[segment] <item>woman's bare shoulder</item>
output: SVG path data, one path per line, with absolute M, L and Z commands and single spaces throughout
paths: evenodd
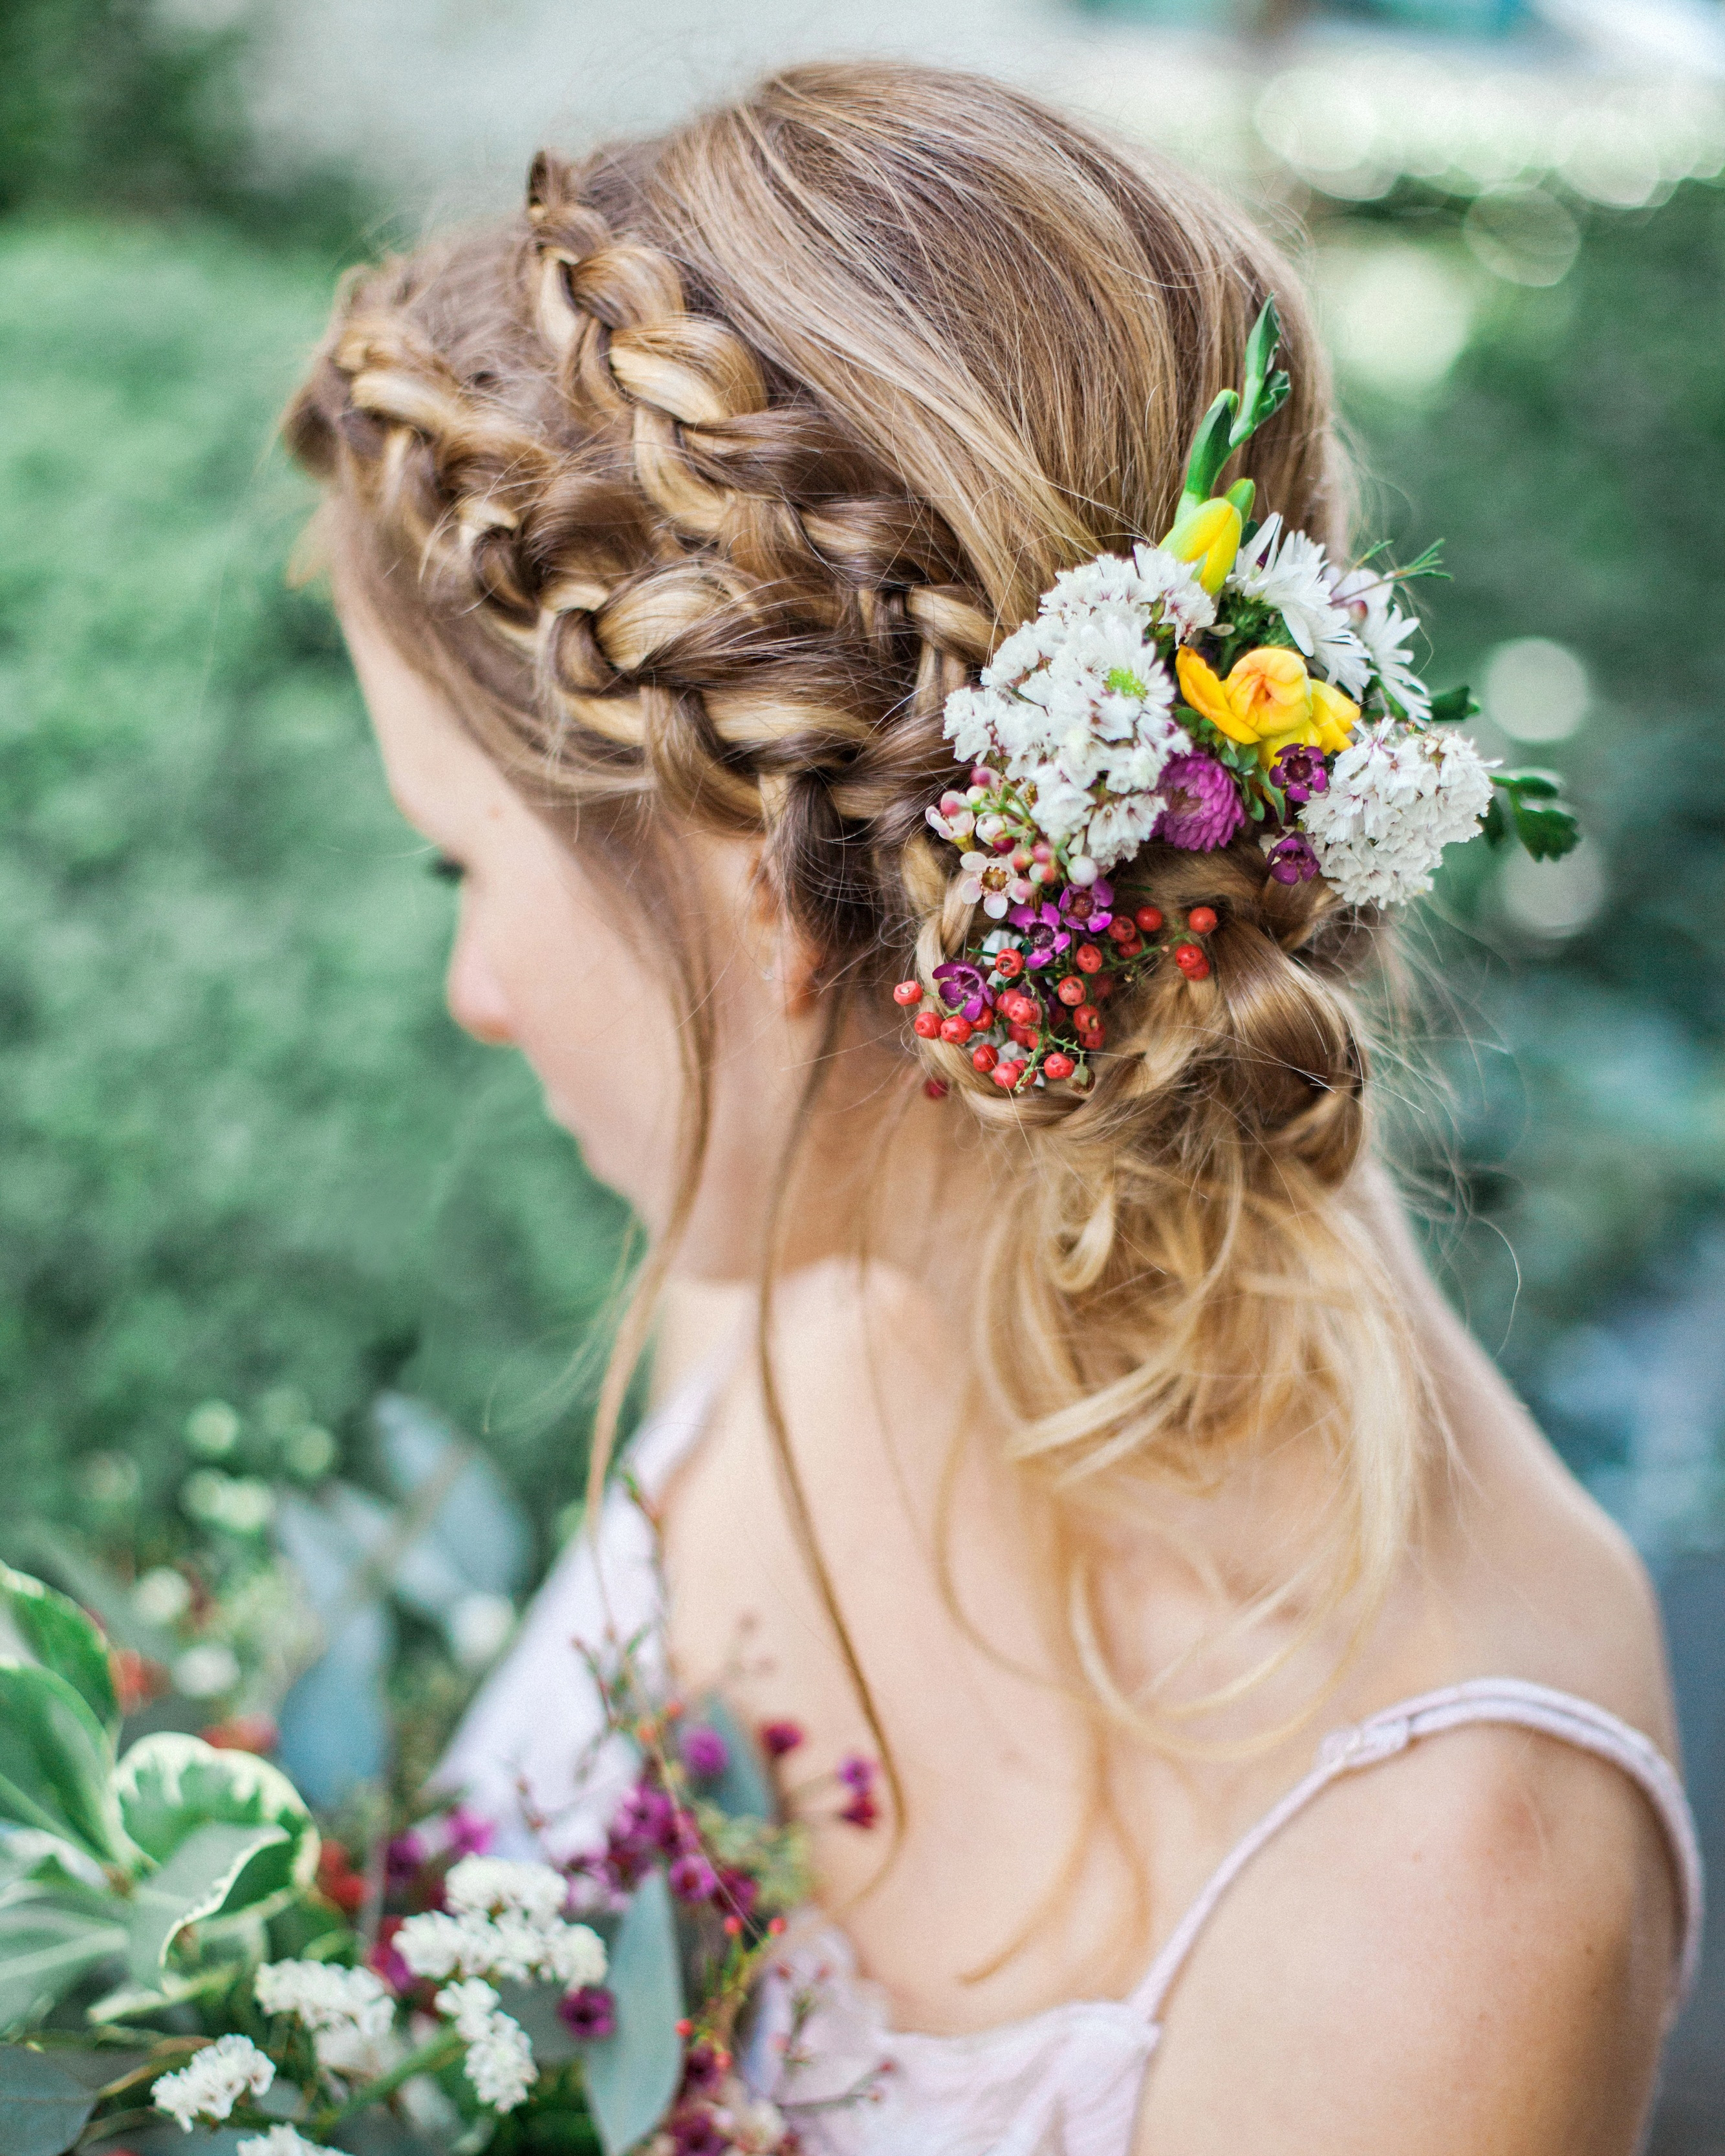
M 1627 1777 L 1551 1739 L 1512 1729 L 1477 1727 L 1425 1739 L 1396 1758 L 1336 1783 L 1253 1864 L 1250 1889 L 1225 1900 L 1173 1999 L 1147 2095 L 1142 2146 L 1198 2156 L 1249 2148 L 1263 2156 L 1322 2148 L 1329 2156 L 1394 2146 L 1402 2155 L 1629 2156 L 1652 2087 L 1671 1974 L 1676 1912 L 1670 1869 L 1656 1820 Z

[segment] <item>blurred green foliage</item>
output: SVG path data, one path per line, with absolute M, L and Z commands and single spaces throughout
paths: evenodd
M 1473 338 L 1439 392 L 1412 404 L 1354 401 L 1380 511 L 1416 543 L 1442 534 L 1453 582 L 1420 587 L 1440 681 L 1473 679 L 1499 639 L 1540 635 L 1580 654 L 1592 675 L 1592 711 L 1578 732 L 1548 744 L 1497 743 L 1507 759 L 1560 771 L 1605 875 L 1605 902 L 1578 935 L 1548 943 L 1506 919 L 1500 901 L 1507 860 L 1477 844 L 1455 857 L 1426 951 L 1440 1024 L 1466 1034 L 1445 1053 L 1462 1180 L 1463 1225 L 1450 1240 L 1453 1276 L 1474 1322 L 1583 1468 L 1621 1460 L 1635 1419 L 1599 1388 L 1576 1388 L 1577 1328 L 1638 1325 L 1651 1308 L 1712 1328 L 1717 1281 L 1699 1276 L 1691 1254 L 1725 1197 L 1725 817 L 1716 779 L 1721 713 L 1717 566 L 1725 549 L 1725 192 L 1692 184 L 1656 210 L 1592 218 L 1574 270 L 1550 289 L 1486 283 Z M 1454 226 L 1417 200 L 1391 228 L 1442 247 Z
M 453 901 L 388 804 L 326 599 L 287 588 L 283 568 L 311 491 L 267 447 L 273 414 L 322 324 L 330 275 L 321 259 L 269 255 L 222 229 L 18 220 L 0 226 L 0 371 L 9 387 L 0 493 L 0 906 L 8 929 L 0 948 L 0 1414 L 15 1502 L 0 1527 L 8 1546 L 35 1510 L 162 1550 L 174 1517 L 183 1419 L 198 1401 L 296 1386 L 316 1419 L 347 1435 L 379 1383 L 404 1382 L 485 1437 L 542 1521 L 572 1490 L 583 1415 L 565 1372 L 611 1281 L 620 1219 L 544 1119 L 525 1069 L 460 1037 L 441 1010 L 439 978 Z

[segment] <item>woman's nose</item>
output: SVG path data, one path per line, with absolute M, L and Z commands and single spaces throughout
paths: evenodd
M 446 1002 L 454 1020 L 473 1037 L 489 1045 L 511 1045 L 515 1036 L 508 1000 L 480 937 L 473 932 L 465 912 L 450 957 L 446 980 Z

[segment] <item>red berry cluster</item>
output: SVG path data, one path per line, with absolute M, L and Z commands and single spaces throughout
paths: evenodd
M 973 1067 L 1010 1094 L 1046 1081 L 1067 1081 L 1083 1091 L 1094 1081 L 1088 1059 L 1105 1047 L 1107 1034 L 1102 1009 L 1118 986 L 1137 977 L 1158 957 L 1166 954 L 1185 978 L 1194 983 L 1208 978 L 1212 967 L 1201 940 L 1216 929 L 1219 916 L 1209 905 L 1194 907 L 1186 914 L 1184 929 L 1171 929 L 1163 908 L 1147 905 L 1113 916 L 1103 934 L 1071 947 L 1034 973 L 1027 964 L 1028 940 L 1009 929 L 993 931 L 965 956 L 986 993 L 980 1016 L 947 1009 L 916 980 L 901 981 L 891 990 L 896 1004 L 916 1011 L 911 1024 L 916 1037 L 969 1049 Z M 945 1097 L 948 1086 L 932 1078 L 924 1089 L 933 1098 Z

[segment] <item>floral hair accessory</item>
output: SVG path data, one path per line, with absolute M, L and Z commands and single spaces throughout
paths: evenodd
M 1173 922 L 1154 905 L 1117 911 L 1107 874 L 1153 841 L 1197 854 L 1256 839 L 1268 879 L 1288 886 L 1321 878 L 1349 906 L 1398 906 L 1428 890 L 1444 848 L 1481 833 L 1495 844 L 1514 834 L 1537 860 L 1562 856 L 1577 843 L 1577 824 L 1546 773 L 1497 772 L 1452 725 L 1480 708 L 1466 687 L 1433 697 L 1409 660 L 1418 620 L 1399 603 L 1410 581 L 1438 572 L 1435 548 L 1401 570 L 1374 565 L 1378 549 L 1345 574 L 1308 534 L 1287 529 L 1279 511 L 1253 522 L 1254 481 L 1215 491 L 1225 463 L 1285 402 L 1291 383 L 1276 365 L 1281 333 L 1273 300 L 1265 305 L 1246 344 L 1243 388 L 1220 392 L 1196 432 L 1175 520 L 1163 540 L 1064 572 L 983 670 L 978 682 L 948 696 L 944 730 L 970 778 L 926 812 L 932 829 L 960 850 L 957 895 L 983 916 L 961 956 L 935 969 L 936 995 L 906 980 L 893 991 L 920 1037 L 970 1048 L 973 1065 L 1009 1092 L 1056 1081 L 1085 1091 L 1106 1031 L 1100 1009 L 1113 989 L 1167 959 L 1194 983 L 1208 978 L 1216 910 L 1202 905 Z

